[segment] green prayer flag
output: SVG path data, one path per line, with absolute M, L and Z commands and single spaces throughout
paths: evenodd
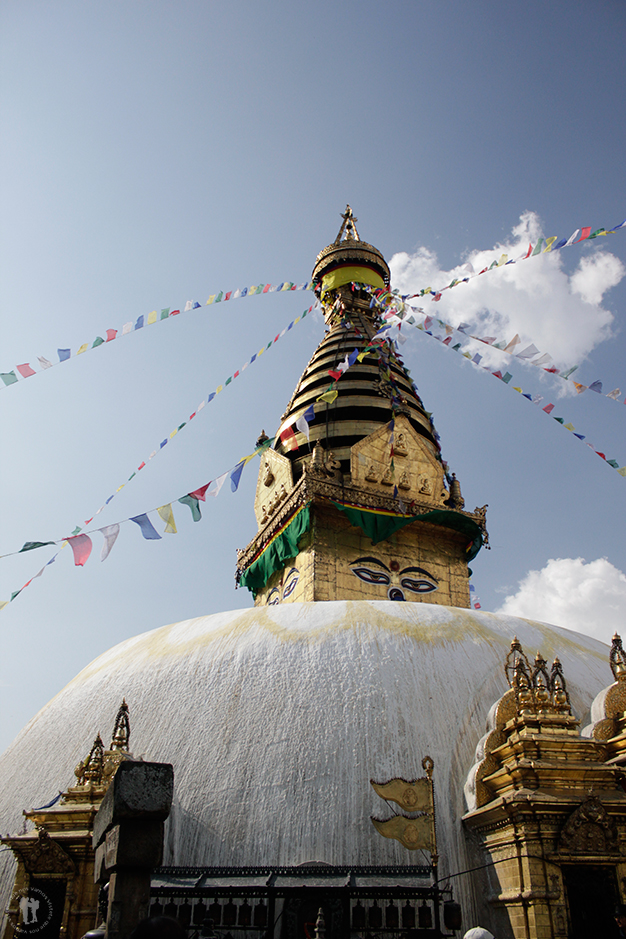
M 616 469 L 619 469 L 619 464 L 616 460 L 612 459 L 606 461 L 609 465 Z
M 535 247 L 531 255 L 531 256 L 535 256 L 539 254 L 541 252 L 541 248 L 543 243 L 543 238 L 540 238 Z
M 8 602 L 12 602 L 21 592 L 21 587 L 19 590 L 15 591 L 11 594 L 10 601 Z
M 167 309 L 162 309 L 161 312 L 160 319 L 163 320 L 168 318 L 170 312 L 170 308 L 165 308 Z
M 229 384 L 232 380 L 232 376 L 226 380 L 224 384 L 225 386 Z
M 191 509 L 192 517 L 194 522 L 200 521 L 202 516 L 199 504 L 199 500 L 190 495 L 186 495 L 178 499 L 179 503 L 187 505 Z
M 76 535 L 82 530 L 81 527 L 77 526 L 71 534 L 74 536 Z
M 52 541 L 46 542 L 25 542 L 23 546 L 18 553 L 20 553 L 32 550 L 48 545 L 53 545 L 56 543 Z
M 565 422 L 563 418 L 559 417 L 554 417 L 553 419 L 563 425 L 564 425 Z
M 513 376 L 507 370 L 501 380 L 506 383 L 508 384 L 511 380 Z
M 298 554 L 298 543 L 302 536 L 310 529 L 310 503 L 297 511 L 293 518 L 283 531 L 272 540 L 258 558 L 244 572 L 241 578 L 241 584 L 255 594 L 265 586 L 273 574 L 282 567 L 287 559 L 294 557 Z
M 14 371 L 7 373 L 0 373 L 0 377 L 3 381 L 6 386 L 17 382 L 18 380 Z
M 222 301 L 223 297 L 223 293 L 221 290 L 220 292 L 216 298 L 215 301 L 215 303 Z
M 105 341 L 100 337 L 96 337 L 92 345 L 92 349 L 102 344 L 104 344 Z

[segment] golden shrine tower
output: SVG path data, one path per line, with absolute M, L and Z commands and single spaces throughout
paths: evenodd
M 457 607 L 470 607 L 468 563 L 486 542 L 485 508 L 465 511 L 459 483 L 442 461 L 437 432 L 394 343 L 387 336 L 381 309 L 395 297 L 388 292 L 390 271 L 380 251 L 359 238 L 351 208 L 347 206 L 337 238 L 317 256 L 311 283 L 324 313 L 327 331 L 306 368 L 281 419 L 274 448 L 262 453 L 255 502 L 258 534 L 238 557 L 237 581 L 254 592 L 256 605 L 290 602 L 364 599 L 418 601 Z

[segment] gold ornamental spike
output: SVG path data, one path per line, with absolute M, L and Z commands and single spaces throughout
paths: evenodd
M 334 244 L 340 244 L 343 235 L 346 241 L 360 241 L 355 222 L 359 220 L 354 216 L 350 206 L 348 203 L 345 213 L 342 214 L 343 221 Z
M 410 781 L 400 778 L 394 778 L 385 783 L 377 783 L 372 780 L 370 782 L 375 792 L 386 801 L 392 801 L 399 805 L 404 811 L 413 812 L 433 812 L 432 804 L 431 785 L 428 778 L 424 777 Z
M 371 816 L 371 820 L 377 830 L 382 836 L 399 841 L 407 850 L 427 850 L 432 854 L 436 854 L 436 847 L 434 842 L 432 818 L 426 815 L 415 818 L 409 818 L 399 815 L 387 820 L 381 820 Z

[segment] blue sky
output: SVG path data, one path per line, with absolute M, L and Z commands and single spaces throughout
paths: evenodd
M 0 391 L 2 447 L 2 555 L 29 541 L 61 539 L 88 518 L 202 400 L 311 303 L 310 293 L 274 294 L 205 307 L 209 294 L 253 284 L 308 280 L 317 252 L 335 237 L 346 202 L 352 204 L 361 236 L 381 249 L 407 287 L 430 287 L 420 277 L 446 275 L 468 260 L 493 256 L 533 235 L 567 237 L 577 228 L 614 226 L 626 217 L 623 46 L 626 11 L 622 2 L 571 3 L 299 2 L 39 2 L 8 0 L 0 8 L 1 372 L 71 347 L 71 361 Z M 412 332 L 402 351 L 441 436 L 443 453 L 459 477 L 468 506 L 487 504 L 492 547 L 474 561 L 474 583 L 485 610 L 496 610 L 523 585 L 546 605 L 553 620 L 607 639 L 626 606 L 625 481 L 577 439 L 512 390 L 423 334 Z M 109 558 L 101 564 L 99 534 L 86 567 L 74 568 L 69 548 L 0 615 L 0 747 L 93 657 L 122 639 L 178 619 L 251 605 L 249 594 L 234 590 L 235 551 L 253 537 L 256 465 L 250 464 L 235 495 L 225 488 L 196 525 L 183 505 L 175 510 L 179 533 L 150 544 L 127 522 Z M 579 382 L 603 381 L 604 392 L 622 386 L 621 403 L 572 388 L 519 361 L 508 367 L 525 391 L 542 394 L 605 454 L 626 465 L 625 231 L 508 268 L 446 293 L 426 310 L 453 324 L 462 321 L 466 301 L 478 333 L 494 326 L 508 339 L 517 331 L 562 366 L 578 364 Z M 294 328 L 199 414 L 98 516 L 104 526 L 171 501 L 222 473 L 251 451 L 261 427 L 273 433 L 295 384 L 323 332 L 321 317 L 312 315 Z M 76 357 L 78 346 L 157 308 L 182 308 L 190 298 L 203 306 Z M 54 553 L 50 548 L 0 560 L 0 600 L 31 578 Z

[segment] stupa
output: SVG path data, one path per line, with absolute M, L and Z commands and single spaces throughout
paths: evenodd
M 483 872 L 460 874 L 490 861 L 486 851 L 498 852 L 480 826 L 497 786 L 488 775 L 507 755 L 478 748 L 489 710 L 509 688 L 503 666 L 513 641 L 549 662 L 559 656 L 559 675 L 567 677 L 567 709 L 547 673 L 547 700 L 532 683 L 523 701 L 526 724 L 533 707 L 560 714 L 559 720 L 537 718 L 523 734 L 559 732 L 563 740 L 577 739 L 575 728 L 610 677 L 606 645 L 556 626 L 471 609 L 468 564 L 486 542 L 485 507 L 467 511 L 459 482 L 442 460 L 437 432 L 380 314 L 389 293 L 389 269 L 380 251 L 361 240 L 349 205 L 337 237 L 316 259 L 311 284 L 323 308 L 326 330 L 279 422 L 274 444 L 262 433 L 258 445 L 262 450 L 254 508 L 258 531 L 237 559 L 237 582 L 254 594 L 254 607 L 171 624 L 124 641 L 90 663 L 34 717 L 0 759 L 0 830 L 16 832 L 22 825 L 22 812 L 67 786 L 74 766 L 123 696 L 132 707 L 135 753 L 175 765 L 175 804 L 166 829 L 165 864 L 279 869 L 314 863 L 346 867 L 425 864 L 429 858 L 411 838 L 383 837 L 370 820 L 386 811 L 370 781 L 422 779 L 424 758 L 432 760 L 440 877 L 452 876 L 466 927 L 480 923 L 499 936 L 567 936 L 567 901 L 561 885 L 563 927 L 528 927 L 528 898 L 500 895 Z M 10 895 L 14 879 L 10 853 L 4 853 L 4 899 Z M 504 718 L 515 719 L 515 705 L 508 700 L 496 728 L 506 742 Z M 286 917 L 275 936 L 301 935 Z M 348 925 L 335 929 L 325 917 L 328 936 L 349 935 Z M 357 935 L 374 935 L 364 919 Z

